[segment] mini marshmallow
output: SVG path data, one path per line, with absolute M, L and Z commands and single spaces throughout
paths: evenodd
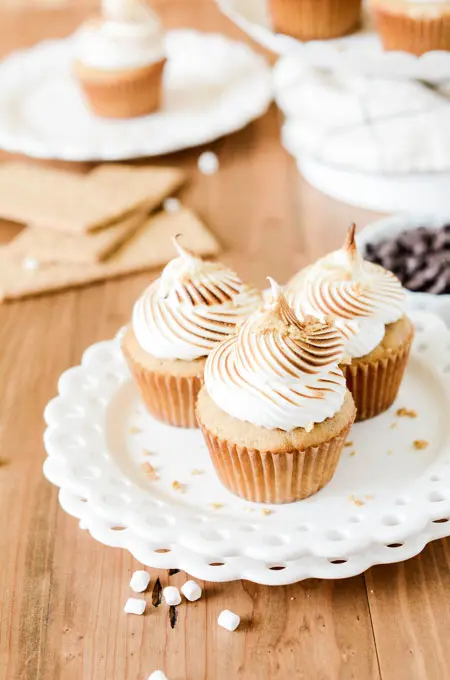
M 124 608 L 124 612 L 130 614 L 142 615 L 144 613 L 146 606 L 146 601 L 142 599 L 132 598 L 128 598 Z
M 134 572 L 131 578 L 130 582 L 130 586 L 133 591 L 139 593 L 144 592 L 147 588 L 150 582 L 150 575 L 146 571 L 140 570 Z
M 217 156 L 214 152 L 208 151 L 201 154 L 198 159 L 198 167 L 201 173 L 207 175 L 212 175 L 216 173 L 219 169 L 219 161 Z
M 180 211 L 181 207 L 180 199 L 172 197 L 168 197 L 170 198 L 165 199 L 163 203 L 163 207 L 166 212 L 170 213 L 174 213 Z
M 225 610 L 220 613 L 218 620 L 218 625 L 230 631 L 235 631 L 240 623 L 240 617 L 236 614 L 229 610 Z
M 187 600 L 192 602 L 200 599 L 202 594 L 202 590 L 198 584 L 194 580 L 189 580 L 181 587 L 181 591 Z
M 179 605 L 181 602 L 181 596 L 179 591 L 177 587 L 171 586 L 167 586 L 169 587 L 164 588 L 163 592 L 164 598 L 167 604 L 171 606 L 174 605 Z
M 34 271 L 38 269 L 40 265 L 38 260 L 36 258 L 32 257 L 26 257 L 22 262 L 22 267 L 27 270 Z
M 168 680 L 166 676 L 162 671 L 158 670 L 156 671 L 155 671 L 149 676 L 148 680 Z

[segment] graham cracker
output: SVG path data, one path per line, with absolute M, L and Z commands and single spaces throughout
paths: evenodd
M 7 248 L 0 248 L 0 301 L 10 300 L 39 295 L 43 293 L 81 286 L 91 283 L 125 275 L 130 273 L 152 269 L 165 264 L 176 255 L 171 239 L 173 235 L 180 234 L 184 236 L 183 243 L 201 255 L 215 255 L 221 248 L 213 235 L 194 214 L 186 208 L 177 213 L 160 213 L 149 218 L 128 241 L 107 260 L 103 262 L 88 264 L 44 264 L 35 270 L 25 269 L 20 262 L 9 257 Z
M 85 234 L 70 233 L 36 227 L 28 227 L 24 229 L 9 243 L 4 247 L 4 252 L 10 257 L 21 261 L 26 258 L 36 259 L 40 263 L 94 263 L 105 259 L 122 245 L 143 223 L 148 217 L 147 212 L 137 211 L 115 223 L 108 228 Z
M 85 175 L 21 162 L 5 162 L 0 164 L 0 216 L 20 223 L 75 233 L 84 233 L 105 227 L 143 205 L 150 211 L 185 180 L 184 174 L 179 168 L 117 165 L 102 166 Z

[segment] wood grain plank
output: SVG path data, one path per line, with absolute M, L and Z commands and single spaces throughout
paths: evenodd
M 450 677 L 450 651 L 447 632 L 450 627 L 450 611 L 447 603 L 450 589 L 450 539 L 446 539 L 433 542 L 417 557 L 401 564 L 374 567 L 365 574 L 371 611 L 383 680 L 439 680 Z

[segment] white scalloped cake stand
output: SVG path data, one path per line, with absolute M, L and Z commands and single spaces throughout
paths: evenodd
M 233 41 L 217 34 L 206 34 L 188 29 L 168 32 L 166 42 L 168 61 L 164 77 L 164 107 L 160 112 L 145 117 L 116 121 L 95 117 L 88 110 L 72 74 L 75 40 L 71 38 L 44 42 L 30 49 L 15 52 L 0 64 L 0 148 L 36 157 L 78 161 L 97 160 L 119 160 L 164 154 L 203 144 L 240 129 L 266 111 L 272 99 L 271 71 L 264 59 L 244 43 Z
M 274 33 L 270 19 L 268 0 L 216 0 L 222 12 L 258 43 L 280 55 L 299 54 L 312 65 L 321 68 L 352 70 L 371 75 L 417 79 L 435 83 L 450 78 L 450 52 L 433 51 L 419 57 L 403 52 L 385 52 L 377 35 L 373 30 L 367 12 L 364 16 L 362 28 L 356 33 L 337 39 L 302 42 L 288 36 Z
M 45 443 L 48 455 L 43 471 L 49 480 L 60 488 L 61 507 L 82 521 L 94 538 L 105 544 L 128 549 L 139 561 L 151 567 L 180 568 L 198 578 L 213 581 L 227 581 L 241 578 L 269 585 L 285 584 L 311 577 L 340 578 L 358 574 L 374 564 L 402 561 L 418 553 L 430 540 L 450 534 L 450 431 L 448 427 L 448 405 L 450 401 L 450 333 L 438 318 L 425 313 L 413 316 L 417 330 L 411 360 L 396 404 L 386 413 L 373 420 L 355 425 L 350 435 L 352 443 L 345 447 L 335 476 L 327 487 L 308 500 L 283 506 L 264 506 L 242 500 L 229 493 L 216 478 L 200 433 L 194 429 L 186 431 L 162 425 L 146 414 L 122 357 L 118 339 L 95 344 L 84 353 L 82 364 L 65 372 L 59 380 L 59 396 L 47 405 Z M 158 473 L 158 481 L 149 481 L 140 466 L 148 461 Z M 417 411 L 416 418 L 395 416 L 399 406 Z M 429 446 L 418 451 L 412 442 L 423 439 Z M 171 486 L 175 480 L 186 486 L 180 491 Z

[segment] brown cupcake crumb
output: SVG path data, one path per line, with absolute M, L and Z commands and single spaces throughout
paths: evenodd
M 353 446 L 353 441 L 347 441 L 346 443 L 345 441 L 344 447 L 349 447 Z
M 173 489 L 181 493 L 184 493 L 185 491 L 185 485 L 176 480 L 174 480 L 171 485 L 172 489 Z
M 402 408 L 397 409 L 396 414 L 397 416 L 401 417 L 416 418 L 417 414 L 415 410 L 402 407 Z
M 349 454 L 349 456 L 353 456 L 352 457 L 356 455 L 356 451 L 354 450 L 352 450 Z
M 422 450 L 428 447 L 429 446 L 429 442 L 425 440 L 415 440 L 413 443 L 414 448 L 417 450 Z
M 363 506 L 365 504 L 364 501 L 360 500 L 361 499 L 356 498 L 354 494 L 353 493 L 350 497 L 349 495 L 349 500 L 355 505 L 359 507 Z
M 159 476 L 154 468 L 150 463 L 146 462 L 145 462 L 140 465 L 142 471 L 150 481 L 157 481 L 159 478 Z

